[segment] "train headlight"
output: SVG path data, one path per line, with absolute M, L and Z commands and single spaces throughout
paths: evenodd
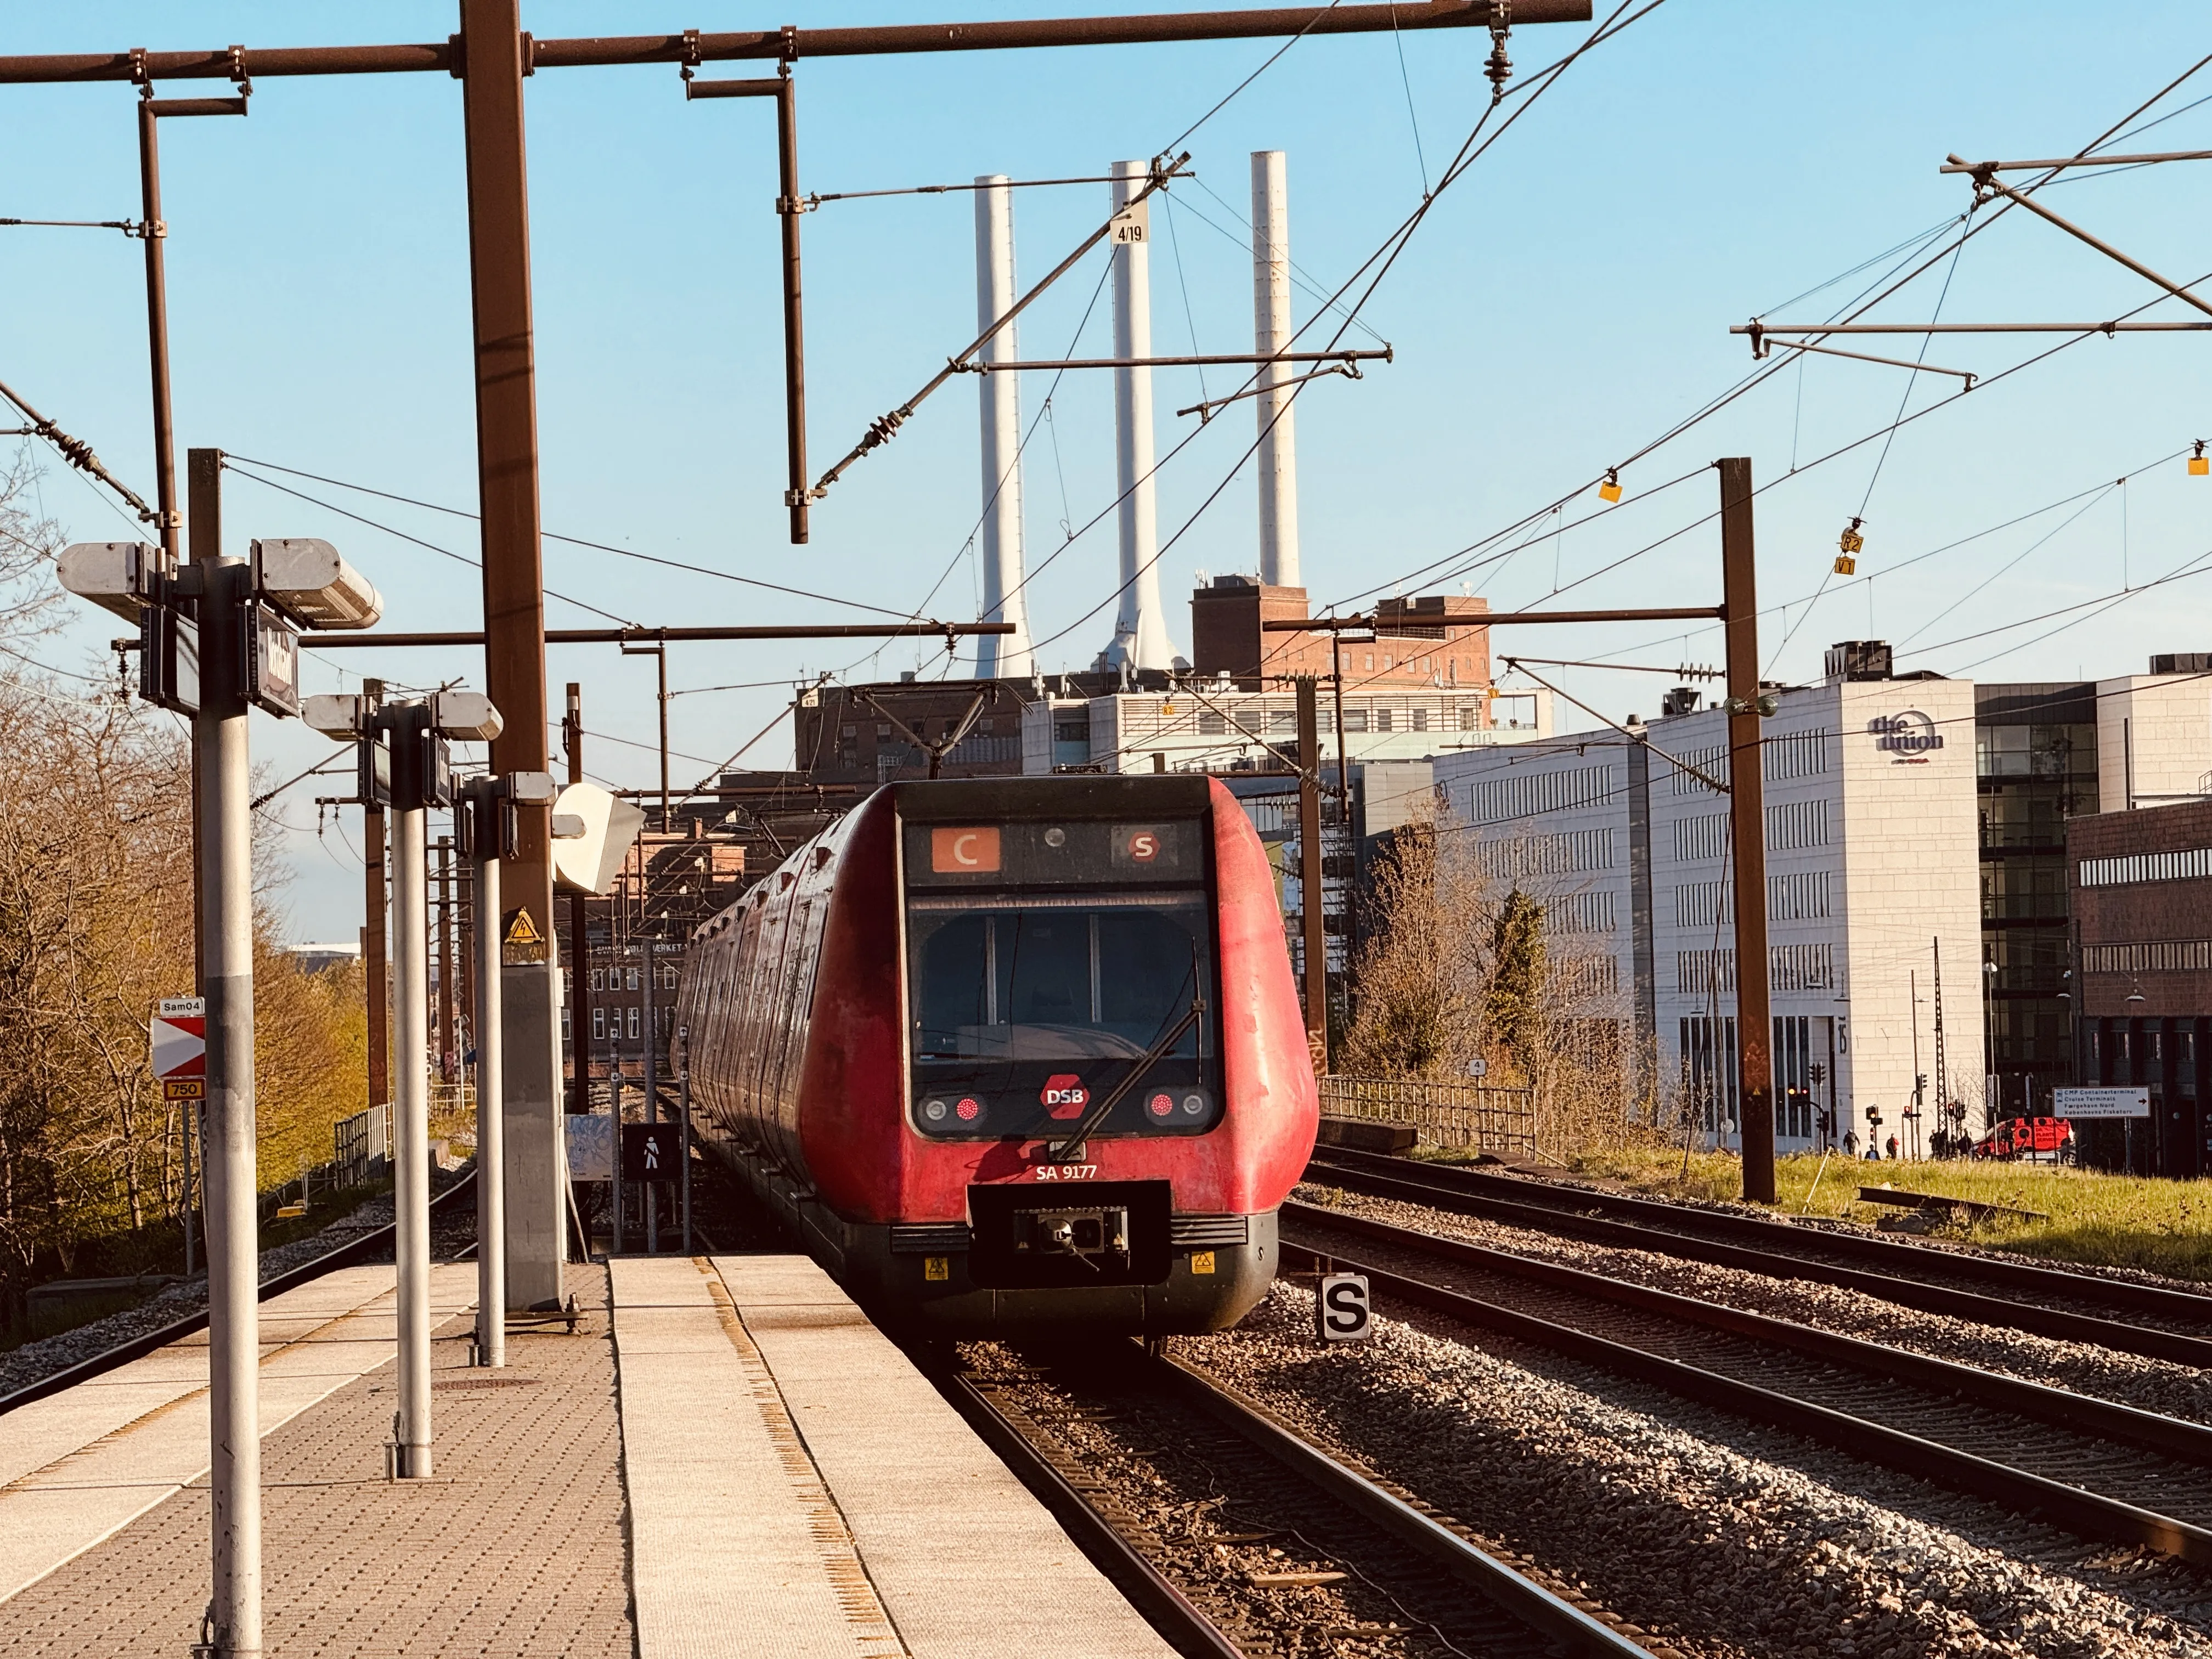
M 1185 1097 L 1182 1103 L 1182 1109 L 1186 1115 L 1194 1118 L 1202 1115 L 1206 1109 L 1206 1101 L 1201 1094 L 1193 1093 Z
M 1151 1115 L 1156 1118 L 1165 1119 L 1172 1114 L 1175 1103 L 1172 1097 L 1165 1092 L 1158 1092 L 1151 1097 L 1148 1105 Z
M 981 1104 L 974 1097 L 963 1097 L 958 1101 L 955 1109 L 957 1116 L 963 1121 L 972 1121 L 981 1115 Z
M 927 1102 L 922 1108 L 923 1116 L 932 1123 L 941 1122 L 945 1119 L 949 1109 L 946 1103 L 940 1099 L 933 1099 Z

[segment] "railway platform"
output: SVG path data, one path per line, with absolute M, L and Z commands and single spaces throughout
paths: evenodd
M 394 1294 L 390 1267 L 343 1269 L 264 1304 L 262 1366 L 267 1651 L 325 1659 L 416 1655 L 930 1659 L 1052 1652 L 1066 1659 L 1164 1659 L 1170 1650 L 909 1362 L 811 1261 L 799 1256 L 636 1257 L 569 1269 L 579 1324 L 513 1330 L 504 1371 L 468 1367 L 474 1267 L 435 1267 L 434 1479 L 395 1484 L 383 1474 L 393 1410 Z M 0 1416 L 0 1642 L 15 1656 L 183 1655 L 198 1638 L 208 1585 L 206 1349 L 200 1335 Z

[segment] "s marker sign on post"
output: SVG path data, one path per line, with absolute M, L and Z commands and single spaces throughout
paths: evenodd
M 1364 1274 L 1330 1272 L 1320 1277 L 1316 1308 L 1317 1333 L 1325 1342 L 1365 1340 L 1373 1334 L 1370 1283 Z

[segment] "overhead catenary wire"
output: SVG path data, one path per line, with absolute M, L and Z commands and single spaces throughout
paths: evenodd
M 608 553 L 623 558 L 823 603 L 890 616 L 907 615 L 894 609 L 775 583 L 589 539 L 544 530 L 542 539 Z M 250 457 L 226 454 L 226 466 L 246 464 L 473 522 L 481 521 L 479 514 Z
M 1942 228 L 1954 225 L 1960 226 L 1959 244 L 1943 246 L 1900 277 L 1892 280 L 1895 268 L 1844 307 L 1839 315 L 1844 318 L 1856 318 L 1911 282 L 1948 254 L 1954 254 L 1955 246 L 1978 234 L 1984 234 L 2015 204 L 2008 199 L 2000 203 L 1990 214 L 1975 223 L 1971 214 L 1963 214 L 1945 221 Z M 1670 427 L 1658 437 L 1618 465 L 1615 471 L 1652 453 L 1757 387 L 1788 365 L 1786 360 L 1778 360 L 1747 375 L 1728 391 Z M 2212 62 L 2212 54 L 2207 54 L 2136 106 L 2089 143 L 2081 147 L 2080 154 L 2090 154 L 2110 142 L 2116 142 L 2116 136 L 2132 136 L 2121 131 L 2132 121 Z M 1540 518 L 1552 508 L 1548 505 L 1533 512 L 1483 541 L 1471 544 L 1459 554 L 1437 560 L 1407 575 L 1389 580 L 1336 602 L 1341 604 L 1352 604 L 1374 593 L 1382 592 L 1394 584 L 1419 580 L 1430 572 L 1481 547 L 1504 535 L 1509 535 L 1525 524 Z M 2075 343 L 2087 335 L 2082 334 L 2063 343 L 2060 346 L 2033 356 L 2022 362 L 1980 379 L 1978 385 L 1984 387 L 2043 360 L 2058 350 Z M 1796 297 L 1801 300 L 1879 262 L 1888 255 L 1882 254 L 1863 262 L 1851 272 L 1843 273 Z M 1899 264 L 1911 264 L 1929 239 L 1929 232 L 1899 244 L 1897 247 L 1914 250 Z M 1955 397 L 1945 399 L 1897 424 L 1906 424 L 1955 400 Z M 1600 479 L 1594 477 L 1559 499 L 1565 501 L 1592 487 Z M 2130 319 L 2169 296 L 2162 295 L 2124 314 Z M 2047 182 L 2051 175 L 2046 174 L 2044 179 L 2029 182 L 2023 193 L 2032 193 Z M 1820 458 L 1821 461 L 1835 459 L 1837 455 L 1856 447 L 1854 444 Z M 1818 326 L 1808 325 L 1805 332 L 1816 336 L 1821 331 Z M 1811 470 L 1807 468 L 1795 468 L 1787 477 L 1795 477 L 1800 471 Z M 1441 579 L 1449 580 L 1463 572 L 1454 571 Z M 1717 516 L 1717 513 L 1698 520 L 1701 525 Z M 1761 488 L 1761 493 L 1782 480 L 1776 480 Z M 1827 321 L 1833 323 L 1839 318 L 1832 316 Z M 1794 299 L 1784 305 L 1796 303 Z
M 1500 102 L 1493 101 L 1485 111 L 1431 193 L 1385 240 L 1336 291 L 1339 299 L 1373 270 L 1351 313 L 1355 317 L 1371 296 L 1443 193 L 1494 144 L 1573 64 L 1591 49 L 1659 8 L 1666 0 L 1650 0 L 1632 13 L 1632 0 L 1623 0 L 1583 43 L 1505 95 L 1527 94 L 1486 142 L 1479 140 Z M 1292 386 L 1280 411 L 1173 534 L 1154 553 L 1143 568 L 1153 568 L 1184 537 L 1233 482 L 1282 416 L 1293 407 L 1304 386 Z M 1066 628 L 1036 642 L 1036 650 L 1053 643 L 1080 628 L 1119 597 L 1143 574 L 1140 569 Z M 1192 433 L 1170 450 L 1159 465 L 1178 454 L 1196 434 Z M 1334 348 L 1351 325 L 1348 318 L 1329 338 Z M 1318 320 L 1315 318 L 1293 333 L 1291 344 Z
M 226 470 L 237 471 L 237 476 L 374 529 L 471 568 L 481 568 L 481 562 L 379 521 L 227 463 Z M 556 599 L 627 628 L 640 627 L 635 622 L 549 587 L 543 589 L 547 598 Z

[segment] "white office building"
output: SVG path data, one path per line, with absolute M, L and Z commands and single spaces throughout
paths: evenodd
M 1778 1145 L 1796 1151 L 1822 1144 L 1822 1119 L 1832 1111 L 1835 1139 L 1849 1129 L 1883 1142 L 1894 1133 L 1908 1156 L 1940 1127 L 1939 1100 L 1966 1101 L 1969 1131 L 1981 1128 L 1984 1070 L 1973 684 L 1959 679 L 1850 678 L 1850 659 L 1834 652 L 1826 684 L 1780 691 L 1778 712 L 1764 721 L 1764 785 Z M 1516 885 L 1544 902 L 1557 982 L 1632 1029 L 1644 1092 L 1690 1103 L 1723 1145 L 1735 1145 L 1737 1041 L 1729 799 L 1687 768 L 1723 784 L 1729 776 L 1725 714 L 1708 708 L 1668 715 L 1638 729 L 1644 743 L 1608 730 L 1437 757 L 1437 791 L 1473 840 L 1477 864 L 1501 894 Z M 1923 1115 L 1907 1119 L 1920 1074 L 1928 1077 Z
M 1109 772 L 1215 771 L 1269 767 L 1270 751 L 1293 752 L 1297 740 L 1297 700 L 1294 690 L 1240 690 L 1229 683 L 1191 681 L 1163 691 L 1132 691 L 1089 697 L 1042 696 L 1022 712 L 1023 772 L 1030 775 L 1071 769 Z M 1362 687 L 1345 697 L 1342 745 L 1355 767 L 1365 763 L 1418 760 L 1538 740 L 1552 730 L 1552 697 L 1542 690 L 1495 692 L 1488 687 Z M 1339 757 L 1338 707 L 1324 684 L 1318 708 L 1321 752 L 1332 763 Z

